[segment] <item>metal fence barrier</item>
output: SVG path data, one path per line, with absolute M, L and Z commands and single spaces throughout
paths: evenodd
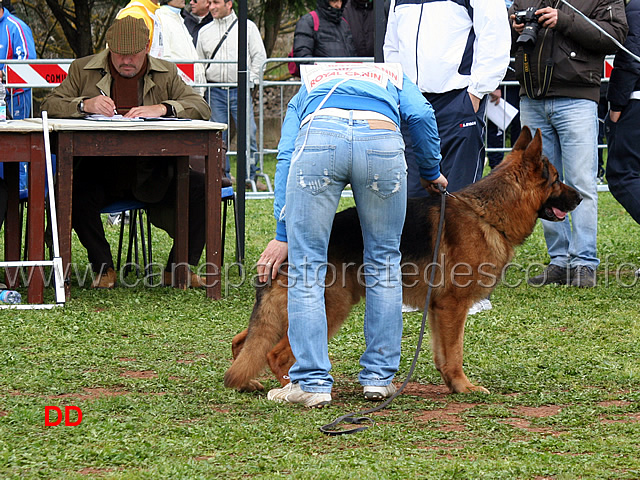
M 266 73 L 271 70 L 280 68 L 282 72 L 287 72 L 287 64 L 292 61 L 317 62 L 373 62 L 373 57 L 305 58 L 267 58 L 261 66 L 258 84 L 257 104 L 253 108 L 258 110 L 257 121 L 257 149 L 256 158 L 252 159 L 249 153 L 250 145 L 250 117 L 246 115 L 247 149 L 246 182 L 251 185 L 252 191 L 246 193 L 246 198 L 268 198 L 273 196 L 272 180 L 264 171 L 265 156 L 276 154 L 278 150 L 272 146 L 265 146 L 265 125 L 268 118 L 276 118 L 280 121 L 273 128 L 279 129 L 284 120 L 288 101 L 299 88 L 301 84 L 300 79 L 274 80 L 268 78 Z M 13 75 L 9 75 L 6 86 L 10 88 L 53 89 L 63 80 L 73 59 L 42 59 L 14 60 L 1 60 L 10 69 L 30 68 L 22 82 L 11 82 Z M 206 64 L 236 64 L 231 61 L 181 59 L 172 61 L 180 68 L 192 73 L 192 66 L 197 63 Z M 275 90 L 277 93 L 271 96 L 279 99 L 279 104 L 277 117 L 267 117 L 265 109 L 267 92 Z M 197 83 L 193 80 L 192 87 L 204 88 L 205 98 L 209 98 L 211 88 L 237 88 L 237 83 Z M 269 192 L 258 192 L 254 180 L 249 178 L 250 165 L 254 161 L 258 169 L 257 176 L 264 179 Z M 503 147 L 488 148 L 485 130 L 485 141 L 486 153 L 497 152 L 507 153 L 511 148 L 506 145 L 506 135 L 503 135 Z M 603 71 L 610 72 L 614 56 L 607 56 Z M 504 81 L 499 85 L 514 88 L 519 87 L 516 81 Z M 598 185 L 598 191 L 608 191 L 608 185 Z M 237 151 L 229 149 L 227 155 L 236 157 Z M 232 119 L 229 104 L 227 100 L 227 117 Z M 601 144 L 597 147 L 604 152 L 607 148 L 606 144 Z M 604 75 L 603 83 L 608 83 L 608 75 Z M 253 105 L 253 101 L 249 101 L 247 105 Z

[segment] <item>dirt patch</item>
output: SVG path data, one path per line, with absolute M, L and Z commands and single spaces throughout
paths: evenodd
M 48 396 L 45 398 L 54 399 L 61 399 L 72 398 L 82 400 L 93 400 L 104 397 L 111 397 L 125 395 L 129 394 L 131 392 L 119 390 L 112 390 L 105 388 L 84 388 L 83 391 L 85 393 L 76 392 L 78 393 L 72 393 Z
M 8 412 L 4 411 L 0 411 L 0 417 L 3 417 L 8 415 Z
M 558 434 L 549 427 L 541 426 L 531 426 L 531 422 L 529 420 L 513 417 L 515 418 L 508 418 L 500 420 L 499 422 L 528 432 L 535 433 L 549 433 Z
M 198 456 L 193 458 L 195 459 L 193 460 L 200 461 L 207 461 L 216 457 L 212 456 Z
M 114 472 L 115 468 L 96 468 L 89 467 L 79 470 L 77 473 L 81 475 L 94 475 L 101 476 L 106 475 L 112 472 Z
M 459 415 L 465 411 L 475 407 L 478 404 L 462 403 L 449 403 L 445 407 L 429 411 L 424 411 L 419 415 L 416 416 L 416 420 L 426 422 L 436 421 L 441 425 L 437 428 L 442 432 L 461 431 L 466 430 L 466 426 L 462 423 L 462 420 Z
M 553 416 L 559 413 L 563 409 L 556 405 L 544 405 L 546 406 L 534 407 L 530 407 L 522 406 L 512 409 L 516 415 L 529 417 L 542 418 Z
M 633 423 L 640 422 L 640 413 L 630 413 L 623 415 L 600 415 L 601 423 Z
M 411 382 L 406 387 L 403 392 L 403 394 L 420 397 L 439 402 L 444 401 L 449 393 L 449 391 L 447 387 L 443 385 L 427 385 Z
M 117 359 L 121 362 L 134 362 L 138 360 L 135 358 L 126 357 L 122 357 Z
M 609 400 L 611 401 L 606 401 L 598 402 L 597 406 L 606 407 L 620 407 L 627 406 L 631 404 L 631 402 L 623 400 Z
M 151 370 L 140 371 L 136 371 L 126 370 L 121 373 L 120 376 L 124 377 L 142 379 L 152 379 L 158 377 L 157 373 Z

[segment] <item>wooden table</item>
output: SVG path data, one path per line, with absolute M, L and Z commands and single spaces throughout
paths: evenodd
M 178 288 L 186 289 L 189 274 L 188 261 L 188 209 L 189 187 L 189 156 L 205 156 L 205 168 L 206 224 L 205 222 L 207 296 L 216 299 L 221 298 L 221 222 L 220 207 L 221 197 L 222 133 L 226 125 L 212 122 L 195 120 L 183 121 L 142 121 L 116 122 L 50 118 L 52 151 L 57 155 L 57 175 L 56 194 L 60 248 L 65 276 L 65 292 L 68 299 L 70 295 L 69 283 L 71 258 L 73 159 L 77 156 L 153 156 L 174 157 L 176 161 L 177 199 L 176 218 L 175 259 L 177 266 L 175 276 Z
M 4 174 L 8 190 L 8 206 L 5 224 L 5 261 L 20 260 L 21 238 L 19 211 L 19 162 L 29 162 L 28 196 L 27 235 L 29 261 L 44 260 L 45 198 L 45 169 L 44 138 L 41 126 L 28 121 L 18 120 L 10 120 L 6 123 L 0 123 L 0 161 L 4 163 Z M 44 280 L 41 267 L 30 267 L 28 278 L 28 303 L 43 303 Z M 7 267 L 7 283 L 10 290 L 20 285 L 17 267 Z

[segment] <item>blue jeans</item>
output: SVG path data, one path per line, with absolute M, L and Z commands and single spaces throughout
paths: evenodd
M 229 114 L 230 112 L 236 127 L 238 124 L 238 102 L 237 100 L 238 92 L 237 88 L 231 88 L 227 89 L 221 88 L 210 88 L 208 100 L 211 108 L 211 121 L 222 123 L 229 125 Z M 250 178 L 255 180 L 257 170 L 255 162 L 257 150 L 256 133 L 257 129 L 253 112 L 253 109 L 249 103 L 248 110 L 250 125 L 250 134 L 249 155 L 250 167 L 248 173 Z M 229 177 L 230 173 L 230 166 L 229 155 L 226 156 L 225 174 Z M 228 130 L 223 131 L 223 140 L 228 144 Z
M 402 295 L 399 246 L 406 210 L 406 167 L 402 136 L 398 130 L 370 129 L 367 121 L 342 119 L 328 116 L 318 116 L 311 123 L 302 127 L 298 136 L 287 181 L 286 200 L 286 216 L 288 243 L 289 279 L 288 301 L 289 339 L 296 361 L 289 373 L 292 382 L 299 383 L 304 391 L 329 393 L 334 380 L 329 373 L 331 366 L 328 355 L 327 325 L 324 290 L 327 267 L 327 250 L 333 221 L 342 191 L 347 184 L 351 184 L 359 217 L 364 245 L 363 260 L 363 281 L 366 287 L 366 303 L 364 321 L 366 349 L 360 360 L 362 368 L 358 378 L 362 385 L 386 385 L 391 382 L 399 366 L 402 329 Z M 309 128 L 309 133 L 304 150 L 296 161 L 296 156 L 302 148 Z M 358 268 L 357 266 L 337 265 L 336 268 Z
M 596 253 L 598 196 L 596 179 L 598 162 L 597 145 L 598 130 L 597 103 L 591 100 L 562 97 L 536 100 L 523 96 L 520 103 L 521 124 L 529 126 L 534 133 L 537 128 L 541 129 L 543 144 L 543 153 L 557 169 L 561 180 L 576 189 L 583 196 L 583 201 L 570 215 L 571 221 L 556 222 L 542 221 L 548 252 L 551 258 L 551 264 L 563 267 L 568 266 L 574 267 L 580 265 L 596 268 L 600 264 Z

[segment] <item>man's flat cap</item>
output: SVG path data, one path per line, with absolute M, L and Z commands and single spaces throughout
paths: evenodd
M 149 31 L 144 19 L 131 16 L 126 16 L 122 18 L 115 20 L 106 33 L 106 39 L 109 49 L 116 54 L 125 55 L 129 55 L 136 54 L 144 50 L 148 45 L 150 40 Z

